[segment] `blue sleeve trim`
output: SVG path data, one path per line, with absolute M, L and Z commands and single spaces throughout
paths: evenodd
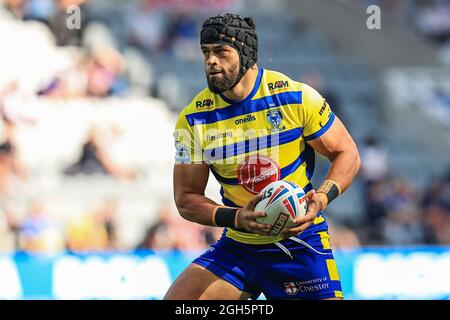
M 336 114 L 332 113 L 327 123 L 318 131 L 317 132 L 307 136 L 303 136 L 306 141 L 313 140 L 321 136 L 330 128 L 333 123 L 335 119 L 335 115 Z

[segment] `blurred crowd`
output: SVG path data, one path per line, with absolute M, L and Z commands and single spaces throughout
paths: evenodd
M 174 56 L 185 59 L 199 59 L 197 42 L 198 24 L 198 5 L 180 7 L 176 2 L 143 0 L 123 2 L 119 10 L 101 1 L 67 0 L 0 0 L 0 22 L 16 31 L 33 30 L 41 38 L 37 48 L 27 42 L 33 35 L 17 35 L 3 41 L 12 44 L 21 43 L 23 51 L 34 50 L 44 57 L 43 62 L 52 58 L 45 56 L 47 52 L 64 61 L 58 68 L 44 68 L 46 77 L 40 76 L 41 70 L 33 67 L 28 70 L 25 79 L 34 78 L 31 86 L 23 86 L 24 78 L 14 73 L 8 77 L 7 71 L 0 82 L 0 252 L 20 251 L 43 252 L 55 252 L 66 250 L 75 252 L 144 249 L 166 250 L 171 249 L 194 249 L 201 250 L 217 240 L 221 232 L 218 228 L 209 228 L 187 222 L 179 216 L 173 204 L 161 204 L 161 208 L 149 213 L 155 222 L 149 226 L 137 243 L 123 243 L 117 234 L 118 214 L 121 199 L 113 198 L 101 200 L 68 218 L 62 215 L 51 198 L 29 196 L 28 188 L 35 176 L 22 160 L 17 133 L 24 127 L 33 128 L 41 124 L 33 115 L 31 105 L 35 99 L 53 99 L 57 101 L 79 101 L 83 99 L 102 99 L 110 97 L 159 96 L 155 89 L 149 56 Z M 122 134 L 123 129 L 113 125 L 100 127 L 93 123 L 72 162 L 60 170 L 60 174 L 68 177 L 99 175 L 122 181 L 135 181 L 141 173 L 138 168 L 124 166 L 114 161 L 111 150 Z M 229 5 L 232 1 L 210 1 L 210 11 Z M 2 53 L 0 57 L 5 63 L 9 53 Z M 72 28 L 68 28 L 68 19 L 72 19 Z M 9 58 L 15 59 L 13 51 Z M 6 36 L 12 35 L 4 30 Z
M 436 0 L 434 1 L 422 1 L 418 10 L 415 22 L 421 33 L 430 40 L 438 45 L 448 45 L 450 42 L 450 1 Z
M 368 137 L 364 146 L 360 146 L 362 165 L 360 176 L 364 184 L 364 219 L 353 225 L 359 238 L 363 244 L 374 245 L 399 245 L 442 244 L 450 244 L 450 168 L 439 177 L 429 182 L 424 190 L 418 190 L 412 180 L 396 176 L 389 166 L 389 156 L 381 143 L 374 137 Z
M 439 46 L 448 45 L 450 41 L 450 1 L 446 0 L 413 0 L 409 1 L 397 0 L 359 0 L 364 6 L 373 5 L 371 4 L 379 5 L 382 10 L 388 11 L 391 16 L 401 21 L 409 28 L 417 31 L 427 39 Z
M 103 99 L 108 97 L 157 96 L 148 56 L 173 56 L 185 59 L 200 59 L 197 36 L 199 27 L 198 8 L 167 10 L 164 1 L 136 1 L 130 6 L 124 5 L 121 12 L 112 11 L 110 5 L 101 10 L 94 7 L 95 1 L 79 0 L 2 0 L 0 6 L 0 21 L 33 21 L 46 27 L 52 35 L 55 47 L 70 49 L 64 52 L 71 61 L 40 82 L 25 91 L 16 78 L 2 87 L 0 82 L 0 252 L 19 250 L 35 252 L 56 252 L 63 249 L 74 252 L 142 249 L 165 250 L 203 250 L 220 237 L 223 230 L 191 223 L 181 218 L 172 203 L 160 203 L 156 211 L 148 213 L 155 217 L 154 222 L 149 225 L 138 243 L 125 245 L 119 239 L 117 212 L 120 204 L 118 199 L 106 199 L 67 219 L 60 218 L 51 201 L 30 197 L 23 209 L 17 210 L 12 200 L 26 193 L 22 182 L 34 179 L 21 157 L 16 134 L 19 127 L 34 127 L 36 123 L 33 113 L 23 106 L 34 98 L 56 99 L 65 101 L 79 99 Z M 330 230 L 335 248 L 352 248 L 369 245 L 450 244 L 450 172 L 431 182 L 424 191 L 418 190 L 411 181 L 396 177 L 389 166 L 389 156 L 376 137 L 369 137 L 364 145 L 360 147 L 363 168 L 358 179 L 363 181 L 363 219 L 337 225 L 330 221 Z M 110 156 L 110 148 L 121 134 L 121 129 L 113 126 L 104 130 L 92 125 L 77 155 L 60 173 L 70 178 L 79 175 L 103 175 L 122 181 L 134 181 L 140 174 L 138 169 L 121 165 Z M 450 16 L 448 1 L 432 1 L 432 6 L 424 1 L 419 25 L 424 34 L 439 42 L 448 41 Z M 340 116 L 341 107 L 335 96 L 316 75 L 312 74 L 304 81 L 316 87 L 323 87 L 324 94 Z M 81 9 L 80 28 L 70 29 L 66 26 L 68 8 L 74 5 Z M 232 0 L 211 2 L 220 8 L 232 4 Z M 379 1 L 394 8 L 398 1 Z M 433 17 L 437 12 L 434 6 L 444 6 L 443 10 L 438 10 L 440 18 Z
M 186 6 L 181 9 L 175 2 L 169 9 L 165 7 L 169 2 L 162 2 L 146 0 L 123 2 L 118 9 L 110 5 L 102 5 L 102 1 L 70 0 L 1 0 L 0 5 L 0 19 L 38 22 L 50 31 L 57 46 L 70 48 L 71 65 L 58 73 L 36 90 L 39 95 L 62 98 L 97 97 L 139 95 L 158 95 L 152 68 L 151 58 L 165 56 L 173 56 L 184 59 L 199 59 L 197 41 L 197 35 L 200 21 L 195 18 L 199 13 L 198 8 Z M 233 1 L 211 1 L 211 10 L 222 7 Z

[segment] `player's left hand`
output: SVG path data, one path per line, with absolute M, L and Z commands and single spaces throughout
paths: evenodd
M 313 224 L 315 218 L 320 210 L 322 210 L 322 203 L 320 199 L 315 190 L 310 190 L 306 195 L 308 207 L 306 214 L 304 216 L 294 219 L 293 222 L 297 226 L 289 228 L 285 228 L 281 231 L 280 235 L 285 239 L 290 237 L 295 236 L 300 233 L 307 229 L 309 226 Z

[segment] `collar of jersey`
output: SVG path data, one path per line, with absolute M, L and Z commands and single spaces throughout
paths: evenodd
M 253 88 L 249 95 L 244 99 L 239 101 L 230 99 L 225 96 L 222 94 L 220 94 L 220 96 L 223 100 L 231 105 L 236 104 L 241 104 L 245 103 L 250 100 L 251 100 L 258 90 L 262 79 L 263 74 L 263 70 L 262 68 L 258 68 L 258 75 Z

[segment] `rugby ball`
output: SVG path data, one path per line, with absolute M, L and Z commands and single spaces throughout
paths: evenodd
M 268 215 L 256 219 L 259 223 L 271 224 L 272 226 L 269 232 L 271 235 L 276 236 L 280 233 L 283 228 L 295 226 L 292 222 L 295 218 L 300 217 L 305 215 L 307 211 L 307 204 L 305 191 L 298 185 L 292 182 L 284 180 L 280 180 L 271 183 L 262 190 L 262 198 L 255 206 L 254 211 L 263 211 Z

